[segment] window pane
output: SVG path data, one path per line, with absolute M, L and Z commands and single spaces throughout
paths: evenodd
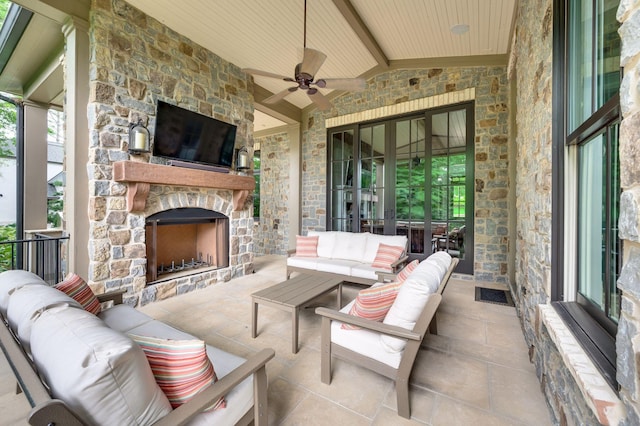
M 608 290 L 610 299 L 608 309 L 609 317 L 618 323 L 620 309 L 621 295 L 617 287 L 617 282 L 622 266 L 622 241 L 618 236 L 618 225 L 620 205 L 620 196 L 621 192 L 620 179 L 619 144 L 619 123 L 611 128 L 611 146 L 610 150 L 611 164 L 611 182 L 610 186 L 611 198 L 609 225 L 609 235 L 610 247 L 608 255 L 609 259 L 609 286 Z
M 604 144 L 604 137 L 600 135 L 579 148 L 579 179 L 578 220 L 579 292 L 599 307 L 604 311 L 604 265 L 605 237 L 604 232 L 606 225 L 604 213 L 606 212 L 606 154 Z
M 591 2 L 571 1 L 569 5 L 569 17 L 568 76 L 567 80 L 568 90 L 567 132 L 571 133 L 590 116 L 593 111 L 593 70 L 593 55 L 592 51 L 593 45 L 593 17 Z
M 620 83 L 620 56 L 621 44 L 618 32 L 619 24 L 616 18 L 616 14 L 619 1 L 603 0 L 597 0 L 598 15 L 597 20 L 597 42 L 596 51 L 598 56 L 597 69 L 597 85 L 596 89 L 597 101 L 596 109 L 603 105 L 615 94 L 619 91 Z

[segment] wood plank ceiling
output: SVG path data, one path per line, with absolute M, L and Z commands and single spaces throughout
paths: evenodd
M 307 0 L 307 46 L 325 53 L 327 57 L 316 78 L 368 77 L 385 68 L 436 66 L 439 61 L 446 65 L 453 59 L 471 64 L 505 63 L 512 35 L 516 0 Z M 293 76 L 295 65 L 302 60 L 304 40 L 304 0 L 238 0 L 230 1 L 192 0 L 179 2 L 172 0 L 127 0 L 134 6 L 225 59 L 243 68 L 254 68 L 286 76 Z M 256 84 L 274 94 L 292 85 L 290 83 L 265 77 L 255 77 Z M 286 101 L 301 109 L 312 104 L 302 90 L 287 96 Z M 451 29 L 458 25 L 468 26 L 468 32 L 456 35 Z M 325 94 L 331 92 L 323 88 Z
M 423 68 L 445 66 L 506 64 L 513 32 L 516 0 L 307 0 L 307 46 L 322 52 L 328 56 L 315 78 L 370 77 L 386 69 Z M 293 77 L 295 66 L 302 60 L 304 41 L 304 0 L 126 0 L 132 5 L 235 65 Z M 13 57 L 0 76 L 0 86 L 6 91 L 18 94 L 37 93 L 32 76 L 46 67 L 51 69 L 47 91 L 42 90 L 37 100 L 46 103 L 49 96 L 52 104 L 61 104 L 62 79 L 56 66 L 62 52 L 61 22 L 54 17 L 52 31 L 38 15 L 50 0 L 14 0 L 36 14 L 15 54 L 24 56 L 21 61 Z M 256 132 L 282 123 L 266 117 L 261 111 L 291 123 L 299 119 L 302 109 L 313 107 L 305 91 L 298 91 L 273 107 L 259 104 L 261 100 L 292 85 L 281 80 L 256 76 Z M 76 0 L 75 3 L 64 3 L 65 7 L 85 8 L 88 16 L 89 0 Z M 456 35 L 452 28 L 468 25 L 468 31 Z M 34 46 L 41 46 L 49 51 L 34 55 Z M 330 98 L 339 94 L 322 89 Z M 24 48 L 24 43 L 30 44 L 31 48 Z

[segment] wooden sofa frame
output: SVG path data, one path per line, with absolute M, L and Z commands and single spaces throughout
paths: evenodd
M 327 308 L 316 308 L 316 313 L 322 316 L 321 335 L 321 379 L 323 383 L 330 384 L 332 373 L 331 363 L 333 357 L 352 362 L 360 366 L 367 368 L 395 381 L 397 400 L 398 414 L 402 417 L 410 419 L 409 381 L 415 360 L 424 340 L 430 329 L 436 330 L 435 315 L 442 298 L 442 294 L 458 262 L 457 257 L 453 259 L 436 292 L 430 295 L 425 306 L 412 330 L 386 324 L 343 313 Z M 335 320 L 375 332 L 408 340 L 402 355 L 400 363 L 397 369 L 331 342 L 331 322 Z
M 371 279 L 323 271 L 318 271 L 310 269 L 287 265 L 286 279 L 290 279 L 291 273 L 294 272 L 313 275 L 321 275 L 335 277 L 343 280 L 343 282 L 359 284 L 370 286 L 379 281 L 376 279 Z M 408 256 L 403 256 L 392 264 L 391 263 L 392 273 L 397 272 L 404 266 L 408 259 Z M 287 251 L 287 257 L 295 256 L 296 250 L 295 248 Z
M 35 426 L 61 425 L 70 426 L 81 426 L 87 424 L 63 401 L 52 398 L 37 372 L 35 366 L 19 344 L 5 320 L 0 316 L 0 346 L 17 380 L 17 393 L 23 392 L 32 408 L 27 419 L 28 423 Z M 264 349 L 251 357 L 240 366 L 181 406 L 173 410 L 154 425 L 169 426 L 185 424 L 213 402 L 226 394 L 246 378 L 253 374 L 254 398 L 254 405 L 237 424 L 246 425 L 253 422 L 257 425 L 268 425 L 266 363 L 276 355 L 272 349 Z M 121 304 L 124 290 L 96 296 L 100 302 L 113 301 L 114 304 Z

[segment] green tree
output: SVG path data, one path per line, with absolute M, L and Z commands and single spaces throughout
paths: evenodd
M 0 244 L 0 272 L 11 269 L 12 263 L 12 249 L 11 244 Z M 0 226 L 0 242 L 5 241 L 10 241 L 15 240 L 16 236 L 16 227 L 14 223 L 10 225 Z
M 15 152 L 16 132 L 16 126 L 17 114 L 15 105 L 14 105 L 1 99 L 0 104 L 0 157 L 13 157 Z
M 9 0 L 0 0 L 0 23 L 4 23 L 8 10 L 9 7 L 11 3 Z

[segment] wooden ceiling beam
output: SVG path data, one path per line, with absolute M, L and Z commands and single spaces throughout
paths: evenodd
M 256 109 L 266 114 L 276 118 L 289 124 L 300 123 L 302 119 L 302 110 L 289 102 L 281 101 L 274 104 L 267 104 L 262 101 L 274 94 L 270 92 L 270 91 L 254 83 L 253 87 L 254 103 Z
M 333 0 L 333 2 L 358 37 L 376 61 L 380 67 L 385 68 L 389 67 L 389 60 L 378 43 L 369 30 L 349 0 Z

